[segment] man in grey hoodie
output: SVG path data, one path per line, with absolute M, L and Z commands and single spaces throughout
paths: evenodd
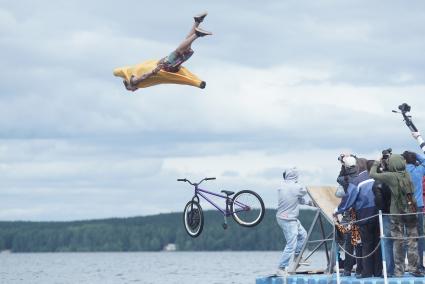
M 279 263 L 278 275 L 286 275 L 290 260 L 293 255 L 298 256 L 301 251 L 307 235 L 306 231 L 298 219 L 299 213 L 299 205 L 307 203 L 304 197 L 308 191 L 306 189 L 302 184 L 298 183 L 298 172 L 296 168 L 284 170 L 282 188 L 278 190 L 278 207 L 276 216 L 278 224 L 282 229 L 286 240 L 286 244 Z

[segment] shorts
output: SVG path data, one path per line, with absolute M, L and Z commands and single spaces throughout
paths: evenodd
M 178 72 L 180 68 L 180 65 L 186 61 L 193 55 L 194 51 L 190 49 L 183 53 L 179 53 L 175 50 L 162 60 L 164 64 L 163 70 L 167 71 L 168 72 Z

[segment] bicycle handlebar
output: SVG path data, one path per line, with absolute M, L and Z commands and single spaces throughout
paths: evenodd
M 198 186 L 200 184 L 204 181 L 209 180 L 214 180 L 217 178 L 213 177 L 208 177 L 210 178 L 205 178 L 200 181 L 197 183 L 193 183 L 189 180 L 185 178 L 183 179 L 177 179 L 177 181 L 187 182 L 192 185 L 194 186 Z

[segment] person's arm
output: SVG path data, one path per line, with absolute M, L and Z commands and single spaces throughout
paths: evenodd
M 420 164 L 425 166 L 425 157 L 423 155 L 416 153 L 416 158 L 417 160 Z
M 339 206 L 335 214 L 340 214 L 346 211 L 353 206 L 357 198 L 358 194 L 357 186 L 353 185 L 354 184 L 349 184 L 347 191 L 347 194 L 343 197 Z
M 162 64 L 158 64 L 156 68 L 149 72 L 144 74 L 139 77 L 132 77 L 130 80 L 132 85 L 137 85 L 143 81 L 155 75 L 161 70 L 162 66 Z
M 298 202 L 301 204 L 307 204 L 307 202 L 304 196 L 306 195 L 307 191 L 306 187 L 304 186 L 300 186 L 298 194 Z
M 425 175 L 425 157 L 423 155 L 416 153 L 416 158 L 419 163 L 421 164 L 418 166 L 422 168 L 422 174 Z
M 369 174 L 373 179 L 378 180 L 388 185 L 389 184 L 391 184 L 392 174 L 387 172 L 384 172 L 378 173 L 378 167 L 380 163 L 379 159 L 378 161 L 377 159 L 372 166 Z

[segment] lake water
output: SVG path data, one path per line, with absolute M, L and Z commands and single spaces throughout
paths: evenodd
M 0 253 L 0 283 L 4 284 L 23 283 L 27 284 L 38 283 L 48 284 L 53 283 L 76 283 L 80 284 L 87 283 L 93 284 L 98 283 L 160 283 L 175 284 L 194 283 L 201 284 L 254 283 L 257 276 L 274 273 L 281 252 L 151 252 L 136 252 L 133 253 Z M 314 254 L 311 261 L 315 266 L 326 263 L 326 259 L 321 255 Z

